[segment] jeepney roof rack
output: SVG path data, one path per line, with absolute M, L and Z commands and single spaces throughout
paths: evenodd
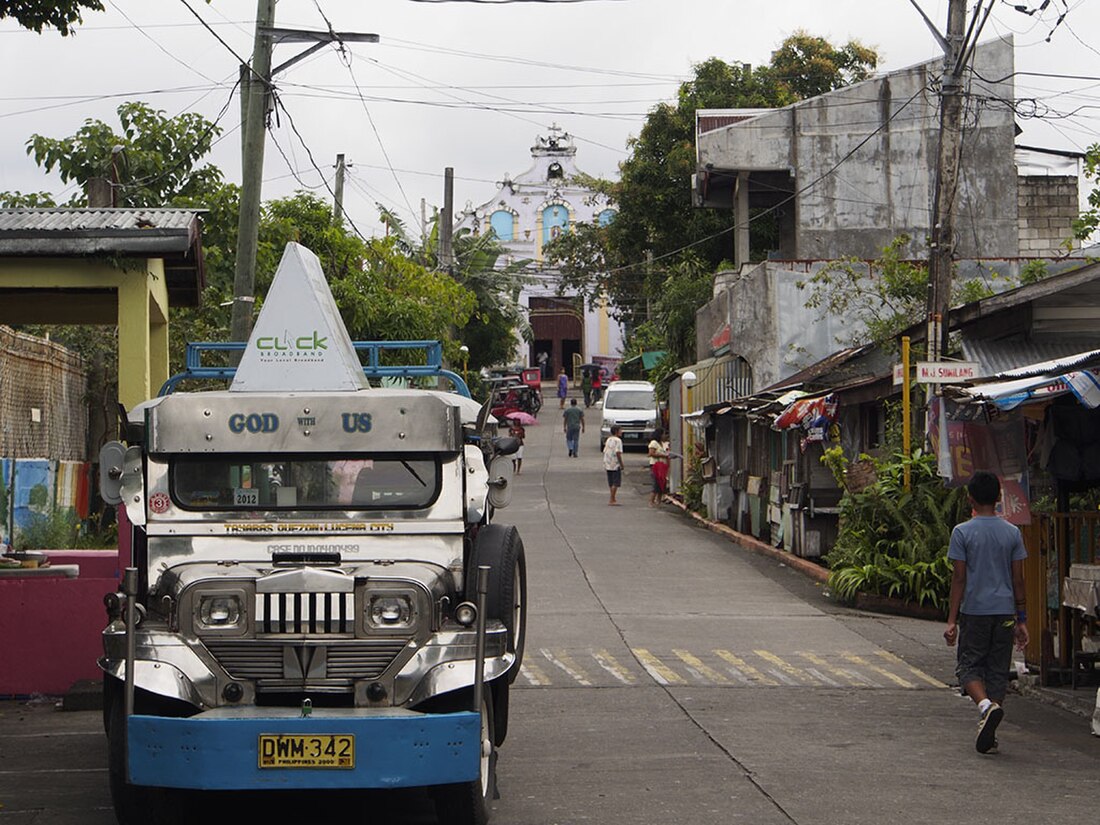
M 443 367 L 442 344 L 435 340 L 402 340 L 398 341 L 361 341 L 351 342 L 357 353 L 366 353 L 366 362 L 361 366 L 367 379 L 444 377 L 451 382 L 456 393 L 467 398 L 472 397 L 467 385 L 461 376 Z M 187 344 L 184 371 L 170 377 L 161 388 L 157 396 L 164 396 L 172 393 L 181 381 L 192 379 L 199 380 L 221 380 L 230 381 L 235 377 L 237 368 L 233 366 L 215 366 L 202 363 L 203 354 L 216 352 L 231 353 L 245 351 L 246 342 L 193 342 Z M 423 350 L 425 363 L 408 365 L 382 365 L 382 351 Z

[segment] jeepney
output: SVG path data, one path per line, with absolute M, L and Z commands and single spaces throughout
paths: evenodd
M 468 825 L 486 822 L 493 793 L 496 755 L 507 734 L 509 686 L 519 671 L 525 640 L 526 575 L 523 545 L 516 529 L 492 523 L 494 512 L 510 500 L 512 439 L 496 437 L 488 410 L 462 394 L 462 379 L 442 369 L 438 343 L 364 344 L 366 365 L 347 335 L 315 255 L 290 243 L 238 368 L 212 372 L 233 382 L 228 390 L 166 393 L 129 412 L 123 441 L 103 448 L 100 485 L 107 500 L 120 503 L 120 543 L 131 555 L 121 592 L 108 596 L 103 669 L 112 801 L 120 824 L 181 820 L 193 790 L 432 788 L 440 822 Z M 433 375 L 447 378 L 460 392 L 371 386 L 368 375 L 392 384 Z M 428 356 L 415 366 L 385 365 L 386 351 L 423 346 Z M 189 354 L 189 372 L 182 377 L 204 377 L 200 354 Z

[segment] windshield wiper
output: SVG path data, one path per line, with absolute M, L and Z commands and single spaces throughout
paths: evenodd
M 422 487 L 426 487 L 427 485 L 425 481 L 420 476 L 412 466 L 406 461 L 402 459 L 401 463 L 404 468 L 420 483 Z

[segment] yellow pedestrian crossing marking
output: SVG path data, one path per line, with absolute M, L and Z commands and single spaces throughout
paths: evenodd
M 687 667 L 694 674 L 698 674 L 698 678 L 703 681 L 707 681 L 719 684 L 728 684 L 729 680 L 721 673 L 705 664 L 702 660 L 688 651 L 680 649 L 674 649 L 673 652 Z
M 701 686 L 721 688 L 746 688 L 778 687 L 812 689 L 913 689 L 946 688 L 944 683 L 892 653 L 876 648 L 866 652 L 750 649 L 746 651 L 722 649 L 696 651 L 677 647 L 663 650 L 636 647 L 614 652 L 607 648 L 531 648 L 520 670 L 519 687 L 577 687 L 594 688 L 651 686 L 655 683 L 670 688 Z
M 778 686 L 779 682 L 765 675 L 742 659 L 728 650 L 713 650 L 713 653 L 731 665 L 738 671 L 744 675 L 770 686 Z
M 819 684 L 819 682 L 811 677 L 806 673 L 790 664 L 778 656 L 767 651 L 758 649 L 753 652 L 758 656 L 779 668 L 784 673 L 802 681 L 807 681 L 811 684 Z
M 606 650 L 600 650 L 593 653 L 593 657 L 602 668 L 622 683 L 631 685 L 636 684 L 637 678 L 628 669 L 618 662 L 612 654 Z
M 811 652 L 799 651 L 798 655 L 820 668 L 824 669 L 831 674 L 842 679 L 850 686 L 877 686 L 877 684 L 865 677 L 861 677 L 851 671 L 834 665 L 822 658 Z
M 578 683 L 583 686 L 591 686 L 591 681 L 587 678 L 587 674 L 578 666 L 569 654 L 564 651 L 559 651 L 553 652 L 544 648 L 541 651 L 545 658 L 565 672 Z
M 662 663 L 659 659 L 644 648 L 634 648 L 633 653 L 640 663 L 656 682 L 663 685 L 678 684 L 683 684 L 687 681 L 680 675 Z
M 885 677 L 902 687 L 909 688 L 915 687 L 915 685 L 890 671 L 877 665 L 871 663 L 862 657 L 851 653 L 842 653 L 843 658 L 853 663 L 866 668 Z
M 899 657 L 888 651 L 880 650 L 875 653 L 883 659 L 892 664 L 905 668 L 920 679 L 935 687 L 942 688 L 948 688 L 946 684 L 921 670 L 905 662 Z

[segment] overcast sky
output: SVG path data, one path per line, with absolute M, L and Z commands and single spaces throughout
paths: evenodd
M 486 202 L 505 173 L 517 174 L 528 168 L 533 140 L 555 122 L 577 137 L 579 169 L 612 178 L 648 111 L 659 101 L 672 99 L 693 65 L 715 55 L 727 61 L 763 64 L 782 39 L 800 29 L 840 45 L 853 38 L 878 50 L 886 72 L 936 57 L 942 52 L 909 0 L 590 0 L 579 2 L 417 2 L 408 0 L 280 0 L 276 12 L 276 26 L 327 30 L 374 32 L 382 42 L 348 44 L 346 54 L 328 47 L 275 78 L 284 109 L 267 137 L 264 199 L 309 187 L 328 200 L 335 156 L 343 152 L 351 164 L 345 196 L 347 213 L 364 235 L 380 234 L 375 201 L 396 210 L 415 227 L 423 197 L 430 206 L 442 202 L 442 168 L 456 169 L 456 207 Z M 89 13 L 75 37 L 25 32 L 12 21 L 0 21 L 0 190 L 51 191 L 62 202 L 72 193 L 56 176 L 45 176 L 24 151 L 29 135 L 69 136 L 89 117 L 117 126 L 114 110 L 121 102 L 142 100 L 171 115 L 194 110 L 226 127 L 210 158 L 233 181 L 240 182 L 239 103 L 234 92 L 239 57 L 251 55 L 256 0 L 104 0 L 105 13 Z M 1021 144 L 1080 151 L 1100 139 L 1100 0 L 1051 0 L 1045 10 L 1027 16 L 1014 6 L 1040 7 L 1043 0 L 1001 0 L 982 36 L 1015 35 L 1017 71 L 1054 75 L 1016 77 L 1021 114 Z M 941 30 L 945 24 L 948 0 L 918 0 Z M 278 45 L 273 62 L 281 63 L 304 49 L 300 44 Z M 188 6 L 210 25 L 203 28 Z

